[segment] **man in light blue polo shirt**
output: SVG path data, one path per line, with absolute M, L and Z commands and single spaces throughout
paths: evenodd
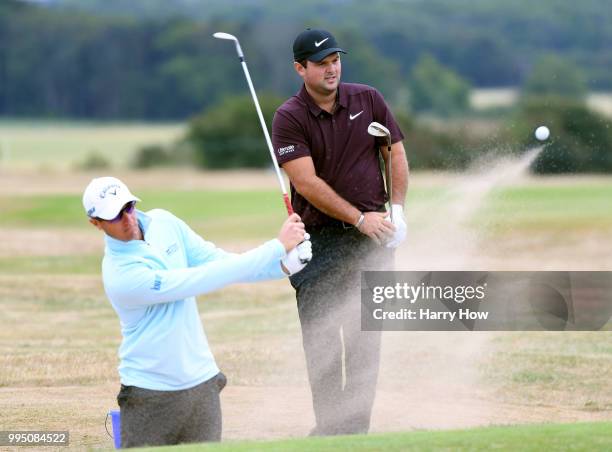
M 118 397 L 121 414 L 122 447 L 175 444 L 187 442 L 220 441 L 222 428 L 219 394 L 226 381 L 215 362 L 199 317 L 195 296 L 216 290 L 232 283 L 277 279 L 299 272 L 312 257 L 309 240 L 299 216 L 294 214 L 284 222 L 277 238 L 242 254 L 228 253 L 201 238 L 181 220 L 165 210 L 155 209 L 145 213 L 134 209 L 138 200 L 123 182 L 113 177 L 103 177 L 91 180 L 83 195 L 83 205 L 92 225 L 104 232 L 106 245 L 102 268 L 105 291 L 120 320 L 123 340 L 119 350 L 121 388 Z

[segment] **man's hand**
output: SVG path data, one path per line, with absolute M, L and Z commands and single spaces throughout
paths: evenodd
M 385 212 L 364 212 L 364 220 L 358 229 L 362 233 L 373 239 L 379 245 L 384 243 L 394 234 L 395 228 L 394 224 L 387 220 L 388 214 Z
M 388 248 L 396 248 L 406 239 L 407 231 L 407 227 L 404 215 L 403 208 L 400 204 L 393 204 L 392 207 L 393 219 L 393 223 L 395 227 L 395 231 L 391 239 L 384 245 Z
M 309 234 L 305 233 L 305 240 L 289 252 L 286 257 L 281 260 L 281 264 L 283 269 L 288 275 L 292 275 L 302 270 L 312 258 L 312 247 Z
M 286 219 L 281 228 L 277 239 L 282 243 L 285 248 L 286 252 L 288 252 L 293 249 L 299 244 L 305 240 L 305 226 L 298 215 L 294 213 Z

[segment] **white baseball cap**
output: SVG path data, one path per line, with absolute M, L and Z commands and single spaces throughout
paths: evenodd
M 140 201 L 140 199 L 134 196 L 122 181 L 114 177 L 100 177 L 92 180 L 86 188 L 83 195 L 83 203 L 87 216 L 106 220 L 110 220 L 116 217 L 124 206 L 131 201 Z

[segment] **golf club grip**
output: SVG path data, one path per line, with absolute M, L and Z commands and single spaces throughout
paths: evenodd
M 287 193 L 283 193 L 283 199 L 289 216 L 293 214 L 294 212 L 292 208 L 291 203 L 289 199 L 289 197 Z

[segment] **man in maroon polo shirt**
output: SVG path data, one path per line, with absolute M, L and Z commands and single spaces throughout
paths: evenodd
M 402 141 L 403 135 L 380 93 L 372 87 L 358 84 L 340 83 L 341 69 L 340 53 L 345 53 L 328 31 L 307 29 L 296 38 L 293 47 L 295 69 L 304 82 L 300 91 L 279 107 L 274 117 L 272 138 L 278 161 L 290 178 L 293 209 L 301 216 L 311 236 L 314 257 L 306 269 L 290 278 L 296 294 L 316 423 L 312 434 L 324 435 L 368 432 L 378 376 L 380 348 L 380 332 L 360 331 L 360 270 L 393 270 L 394 249 L 405 239 L 406 231 L 403 208 L 407 186 L 408 166 Z M 385 161 L 393 159 L 392 224 L 384 207 L 387 197 L 379 163 L 379 152 Z M 373 121 L 381 123 L 391 131 L 392 151 L 390 156 L 385 143 L 368 134 L 368 125 Z

